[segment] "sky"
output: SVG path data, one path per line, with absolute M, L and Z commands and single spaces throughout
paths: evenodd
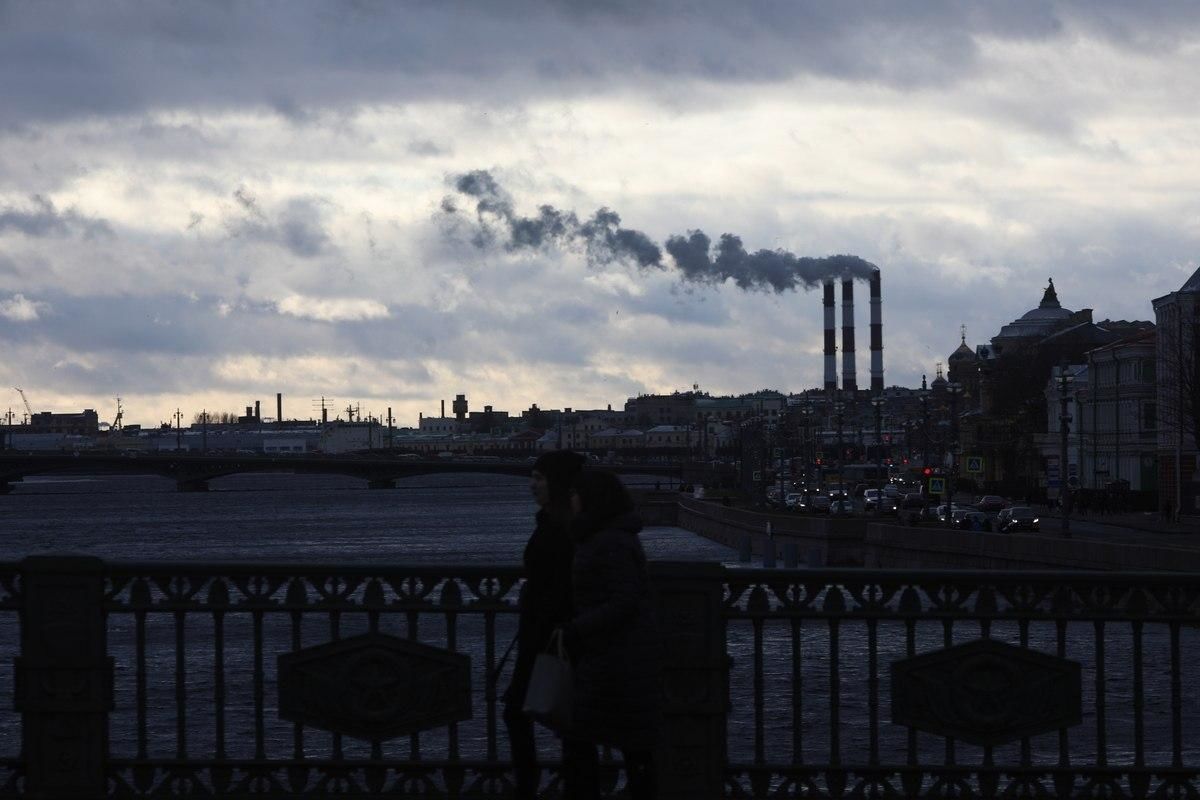
M 464 2 L 0 2 L 0 413 L 22 410 L 18 385 L 37 411 L 94 408 L 109 422 L 120 395 L 128 421 L 156 424 L 180 411 L 237 411 L 283 392 L 285 418 L 309 418 L 319 397 L 409 425 L 465 392 L 472 410 L 620 406 L 630 395 L 700 388 L 715 394 L 814 388 L 823 382 L 821 293 L 812 276 L 881 270 L 886 384 L 914 386 L 959 344 L 961 325 L 974 346 L 1037 304 L 1050 276 L 1065 308 L 1093 308 L 1094 319 L 1154 319 L 1150 300 L 1180 287 L 1200 258 L 1200 4 L 1108 2 L 636 2 L 632 0 Z M 859 385 L 869 383 L 867 284 L 856 289 Z

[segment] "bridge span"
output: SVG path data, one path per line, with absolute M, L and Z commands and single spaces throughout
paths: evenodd
M 143 474 L 158 475 L 175 480 L 178 491 L 206 491 L 210 480 L 230 475 L 247 473 L 334 474 L 362 478 L 372 490 L 395 488 L 397 479 L 429 474 L 466 473 L 528 476 L 532 464 L 527 460 L 481 461 L 436 459 L 416 460 L 384 456 L 278 456 L 243 454 L 199 455 L 174 453 L 126 455 L 120 454 L 49 454 L 2 452 L 0 456 L 0 494 L 7 493 L 26 476 L 51 473 L 92 474 Z M 605 464 L 604 468 L 622 474 L 650 475 L 679 479 L 690 472 L 687 464 L 661 465 Z

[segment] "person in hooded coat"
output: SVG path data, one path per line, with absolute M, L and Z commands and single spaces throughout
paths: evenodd
M 573 718 L 563 742 L 563 779 L 565 800 L 593 800 L 598 797 L 598 744 L 619 748 L 624 758 L 629 796 L 635 800 L 650 800 L 657 793 L 657 777 L 653 754 L 658 745 L 661 726 L 662 648 L 644 551 L 638 535 L 642 528 L 630 495 L 614 473 L 591 471 L 579 474 L 572 495 L 573 519 L 570 527 L 575 547 L 572 575 L 575 615 L 564 629 L 564 643 L 575 664 Z
M 515 800 L 534 800 L 540 781 L 540 771 L 535 744 L 533 722 L 522 710 L 536 656 L 546 648 L 552 632 L 568 622 L 572 615 L 571 569 L 573 548 L 569 531 L 571 486 L 586 460 L 583 455 L 567 450 L 544 453 L 536 460 L 531 472 L 531 491 L 539 507 L 535 529 L 524 550 L 525 582 L 520 593 L 516 656 L 511 683 L 503 696 L 504 706 L 503 716 L 509 735 L 515 774 Z

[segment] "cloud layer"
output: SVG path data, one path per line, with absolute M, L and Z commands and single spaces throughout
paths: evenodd
M 887 382 L 912 385 L 957 345 L 959 324 L 978 342 L 1037 303 L 1049 274 L 1068 308 L 1093 307 L 1097 318 L 1150 318 L 1149 299 L 1174 289 L 1195 270 L 1200 234 L 1200 142 L 1196 140 L 1200 12 L 1194 4 L 1093 2 L 967 4 L 606 2 L 388 3 L 31 4 L 0 1 L 0 342 L 0 385 L 23 386 L 46 408 L 103 407 L 119 392 L 134 419 L 165 419 L 177 406 L 233 409 L 280 390 L 302 411 L 321 394 L 397 412 L 408 423 L 459 391 L 500 408 L 604 405 L 637 393 L 700 385 L 714 391 L 805 388 L 821 382 L 820 297 L 800 292 L 822 276 L 882 269 Z

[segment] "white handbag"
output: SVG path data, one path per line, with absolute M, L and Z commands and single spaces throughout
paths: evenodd
M 563 733 L 570 727 L 572 716 L 572 695 L 573 681 L 572 670 L 562 640 L 562 629 L 555 629 L 550 638 L 546 651 L 537 655 L 524 701 L 523 712 L 553 731 Z

